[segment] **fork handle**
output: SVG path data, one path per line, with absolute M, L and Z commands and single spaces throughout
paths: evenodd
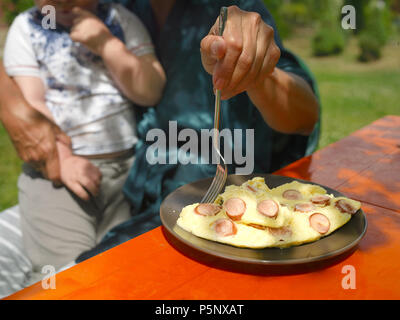
M 215 101 L 215 105 L 214 124 L 214 129 L 219 129 L 220 115 L 221 94 L 220 90 L 217 89 L 215 93 L 216 98 Z M 220 10 L 219 21 L 219 31 L 217 35 L 222 36 L 224 31 L 227 19 L 228 11 L 227 7 L 223 6 Z
M 227 19 L 228 11 L 227 7 L 222 6 L 220 10 L 219 21 L 219 36 L 222 36 L 224 31 Z

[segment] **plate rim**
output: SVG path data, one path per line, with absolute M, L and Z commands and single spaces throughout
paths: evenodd
M 245 258 L 238 256 L 233 257 L 227 254 L 219 252 L 217 253 L 214 251 L 207 248 L 200 248 L 191 242 L 182 237 L 169 227 L 162 212 L 163 205 L 174 193 L 188 185 L 198 183 L 202 181 L 208 180 L 212 181 L 213 177 L 210 177 L 197 180 L 179 187 L 169 194 L 162 202 L 160 206 L 160 218 L 163 226 L 167 232 L 177 240 L 182 242 L 190 248 L 215 257 L 231 261 L 237 263 L 249 264 L 263 266 L 272 266 L 285 265 L 289 266 L 294 265 L 300 265 L 327 260 L 341 255 L 356 247 L 365 235 L 368 228 L 368 221 L 361 207 L 354 215 L 360 214 L 364 226 L 362 232 L 349 244 L 339 249 L 318 256 L 306 258 L 299 258 L 279 260 L 266 260 Z M 244 175 L 248 177 L 262 177 L 265 179 L 269 176 L 273 176 L 309 184 L 320 186 L 334 191 L 342 196 L 346 196 L 334 189 L 315 182 L 281 175 L 260 173 L 256 174 Z M 315 243 L 324 238 L 323 238 L 296 246 L 285 248 L 272 247 L 270 248 L 262 248 L 258 249 L 232 246 L 224 243 L 216 242 L 217 244 L 232 247 L 239 250 L 241 249 L 252 250 L 263 250 L 267 249 L 274 250 L 283 250 Z M 174 227 L 179 228 L 190 235 L 199 238 L 204 241 L 215 242 L 213 241 L 196 236 L 178 226 L 175 221 Z M 231 174 L 228 176 L 237 176 L 239 175 Z

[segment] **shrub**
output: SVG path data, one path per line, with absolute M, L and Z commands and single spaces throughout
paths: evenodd
M 286 3 L 283 3 L 280 8 L 280 13 L 282 17 L 282 19 L 288 23 L 291 27 L 292 28 L 294 28 L 298 26 L 303 26 L 310 22 L 309 14 L 307 6 L 303 3 L 290 2 Z
M 291 31 L 290 25 L 283 18 L 281 14 L 281 0 L 264 0 L 264 2 L 266 6 L 271 14 L 274 20 L 280 36 L 282 39 L 286 38 L 290 35 Z
M 387 4 L 382 1 L 371 1 L 365 9 L 365 26 L 360 34 L 359 41 L 360 54 L 358 58 L 361 61 L 366 62 L 376 60 L 381 57 L 381 50 L 385 45 L 389 38 L 391 30 L 391 18 L 389 9 Z
M 366 32 L 362 32 L 364 33 L 360 34 L 359 41 L 359 46 L 361 50 L 361 52 L 358 58 L 360 62 L 367 62 L 376 60 L 380 58 L 381 56 L 381 44 L 378 38 L 372 37 Z
M 312 40 L 312 51 L 314 56 L 322 56 L 335 55 L 339 54 L 343 51 L 345 44 L 345 38 L 343 32 L 336 28 L 323 27 L 315 35 Z

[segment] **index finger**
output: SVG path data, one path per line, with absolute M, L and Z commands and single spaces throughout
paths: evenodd
M 213 80 L 216 89 L 224 89 L 229 83 L 235 69 L 238 60 L 242 52 L 243 44 L 243 37 L 241 28 L 242 26 L 241 17 L 238 13 L 238 8 L 234 7 L 230 7 L 229 10 L 228 17 L 223 35 L 223 39 L 225 40 L 226 50 L 224 57 L 216 63 L 213 76 Z
M 207 72 L 212 73 L 215 65 L 218 61 L 224 57 L 226 48 L 225 43 L 222 37 L 214 35 L 208 35 L 203 38 L 200 44 L 201 52 L 201 57 L 203 65 Z

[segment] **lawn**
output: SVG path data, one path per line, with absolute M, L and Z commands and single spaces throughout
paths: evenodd
M 322 128 L 319 149 L 344 137 L 377 119 L 389 114 L 400 115 L 400 38 L 393 37 L 383 51 L 383 58 L 377 62 L 369 63 L 361 63 L 357 61 L 358 50 L 357 41 L 354 37 L 348 41 L 345 51 L 340 56 L 319 58 L 312 57 L 311 53 L 309 32 L 304 31 L 285 41 L 286 47 L 297 53 L 308 65 L 316 78 L 321 96 L 322 112 Z
M 316 58 L 311 56 L 310 45 L 310 32 L 302 31 L 285 41 L 285 45 L 300 56 L 309 66 L 317 80 L 322 102 L 322 131 L 319 148 L 323 147 L 344 137 L 377 119 L 389 114 L 400 115 L 400 39 L 392 39 L 384 50 L 383 57 L 380 61 L 367 64 L 359 63 L 356 59 L 358 52 L 356 40 L 351 38 L 343 55 L 334 57 Z M 0 211 L 17 203 L 17 178 L 20 171 L 20 163 L 4 129 L 0 124 Z M 0 56 L 1 54 L 1 43 L 5 33 L 0 30 Z
M 0 211 L 1 211 L 17 203 L 17 179 L 20 172 L 21 162 L 18 157 L 9 139 L 5 130 L 0 123 Z M 6 33 L 5 30 L 0 28 L 0 58 L 2 55 L 2 45 L 4 42 Z M 1 88 L 0 93 L 1 95 Z

